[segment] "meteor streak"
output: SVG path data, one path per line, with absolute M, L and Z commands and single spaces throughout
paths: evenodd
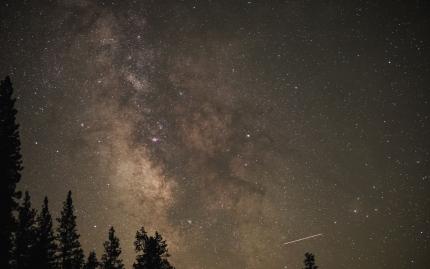
M 305 240 L 321 236 L 323 236 L 323 234 L 321 233 L 313 235 L 310 236 L 295 240 L 284 243 L 284 245 L 286 245 L 294 243 Z

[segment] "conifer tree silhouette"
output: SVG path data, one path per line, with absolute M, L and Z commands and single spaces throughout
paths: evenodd
M 35 248 L 33 252 L 33 262 L 34 268 L 52 269 L 56 267 L 56 262 L 55 253 L 57 247 L 55 243 L 55 239 L 53 231 L 53 225 L 52 218 L 49 211 L 48 204 L 48 198 L 45 196 L 40 214 L 37 216 L 36 235 L 37 236 Z
M 133 265 L 133 269 L 175 269 L 170 264 L 167 259 L 169 256 L 166 242 L 162 239 L 161 235 L 157 232 L 155 232 L 155 236 L 148 236 L 143 226 L 139 231 L 137 231 L 134 244 L 135 246 L 135 250 L 138 254 L 136 257 L 136 261 Z
M 0 84 L 0 228 L 0 268 L 9 268 L 11 258 L 12 240 L 11 236 L 15 226 L 15 220 L 12 212 L 16 210 L 18 205 L 16 199 L 20 199 L 20 192 L 16 192 L 16 185 L 19 181 L 21 177 L 22 163 L 22 158 L 20 152 L 20 147 L 19 126 L 16 122 L 16 117 L 17 111 L 15 107 L 16 98 L 12 97 L 13 93 L 13 88 L 10 78 L 6 77 Z
M 72 198 L 72 192 L 69 190 L 66 200 L 63 204 L 63 208 L 61 212 L 61 217 L 56 219 L 59 223 L 59 226 L 57 230 L 58 234 L 58 251 L 59 253 L 58 258 L 58 262 L 62 269 L 80 269 L 84 262 L 84 258 L 83 251 L 80 244 L 79 239 L 80 236 L 77 231 L 76 224 L 76 217 L 74 214 L 74 208 Z
M 95 251 L 90 251 L 89 255 L 88 256 L 87 260 L 83 267 L 83 269 L 94 269 L 98 268 L 100 264 L 97 259 L 97 257 Z
M 35 222 L 36 210 L 31 207 L 31 199 L 29 194 L 26 190 L 24 197 L 23 205 L 18 208 L 18 220 L 17 227 L 15 235 L 14 262 L 14 268 L 21 269 L 34 268 L 32 263 L 33 253 L 36 241 L 36 235 Z
M 315 265 L 315 256 L 311 253 L 305 253 L 305 258 L 304 262 L 305 266 L 304 269 L 318 269 L 318 266 Z
M 123 269 L 124 267 L 122 261 L 119 257 L 121 253 L 121 250 L 119 242 L 119 238 L 115 236 L 115 231 L 113 227 L 109 228 L 108 240 L 104 242 L 104 246 L 105 252 L 102 257 L 102 268 L 107 269 Z

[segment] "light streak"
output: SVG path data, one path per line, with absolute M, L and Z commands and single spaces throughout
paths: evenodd
M 321 236 L 324 236 L 322 235 L 324 234 L 320 233 L 318 234 L 317 234 L 306 237 L 291 241 L 284 243 L 284 245 L 292 244 L 298 242 L 309 239 Z

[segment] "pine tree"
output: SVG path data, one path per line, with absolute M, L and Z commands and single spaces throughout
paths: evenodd
M 108 240 L 104 242 L 104 246 L 105 252 L 102 257 L 102 268 L 107 269 L 122 269 L 125 267 L 124 266 L 121 259 L 119 259 L 120 253 L 121 255 L 121 250 L 119 242 L 119 238 L 115 236 L 115 231 L 113 227 L 111 227 L 109 231 L 108 238 Z
M 313 254 L 311 253 L 305 253 L 305 258 L 304 263 L 305 265 L 304 269 L 318 269 L 318 266 L 315 265 L 315 258 Z
M 58 231 L 58 244 L 59 242 L 58 250 L 59 254 L 58 257 L 59 261 L 58 262 L 62 269 L 76 269 L 81 268 L 84 262 L 84 258 L 83 251 L 80 244 L 79 239 L 80 236 L 77 231 L 76 224 L 76 217 L 74 214 L 74 208 L 72 198 L 72 194 L 69 190 L 66 201 L 63 204 L 63 208 L 61 213 L 61 217 L 56 219 L 59 223 Z
M 136 261 L 133 265 L 133 269 L 175 269 L 170 264 L 167 259 L 169 256 L 166 242 L 162 239 L 161 235 L 157 231 L 154 236 L 148 236 L 143 226 L 136 234 L 136 239 L 134 243 L 135 247 L 135 251 L 139 254 L 136 257 Z
M 83 268 L 84 269 L 94 269 L 98 268 L 100 264 L 97 259 L 95 251 L 91 251 L 88 256 L 88 258 Z
M 45 197 L 43 203 L 41 211 L 37 218 L 36 235 L 37 237 L 33 261 L 34 268 L 39 268 L 50 269 L 55 268 L 56 263 L 55 256 L 56 249 L 55 238 L 53 232 L 53 227 L 52 218 L 49 211 L 48 204 L 48 199 L 49 198 Z
M 24 197 L 23 205 L 19 207 L 18 212 L 18 221 L 15 235 L 14 264 L 15 268 L 20 269 L 34 268 L 32 262 L 33 257 L 32 252 L 35 250 L 36 236 L 35 222 L 36 210 L 31 208 L 30 194 L 26 191 Z
M 138 254 L 136 257 L 136 261 L 133 265 L 133 269 L 146 269 L 148 268 L 149 260 L 148 254 L 146 252 L 146 247 L 148 243 L 149 239 L 147 233 L 144 229 L 144 227 L 140 227 L 142 228 L 136 232 L 135 240 L 134 244 L 135 246 L 135 250 Z
M 11 235 L 14 230 L 15 222 L 13 211 L 17 209 L 18 205 L 16 199 L 20 199 L 20 192 L 16 192 L 16 185 L 19 181 L 21 177 L 22 163 L 22 158 L 20 152 L 20 147 L 19 126 L 16 122 L 16 117 L 17 111 L 15 108 L 15 103 L 16 99 L 12 97 L 13 93 L 13 88 L 9 77 L 6 77 L 0 84 L 0 228 L 0 268 L 9 268 L 11 256 L 12 242 Z

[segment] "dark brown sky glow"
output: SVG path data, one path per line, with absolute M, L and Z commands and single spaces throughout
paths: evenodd
M 363 1 L 110 1 L 84 0 L 30 1 L 6 0 L 1 3 L 1 34 L 0 75 L 11 74 L 17 94 L 25 170 L 20 188 L 29 189 L 38 207 L 44 195 L 49 195 L 56 216 L 69 188 L 74 192 L 80 233 L 86 253 L 94 248 L 100 256 L 109 225 L 114 225 L 120 237 L 125 264 L 130 267 L 135 256 L 132 243 L 135 231 L 143 224 L 150 231 L 159 230 L 168 241 L 173 263 L 177 269 L 274 268 L 301 268 L 303 252 L 315 252 L 320 268 L 423 268 L 430 265 L 430 197 L 429 93 L 430 77 L 429 4 L 424 1 L 395 1 L 389 5 Z M 321 233 L 325 235 L 288 246 L 283 243 Z

